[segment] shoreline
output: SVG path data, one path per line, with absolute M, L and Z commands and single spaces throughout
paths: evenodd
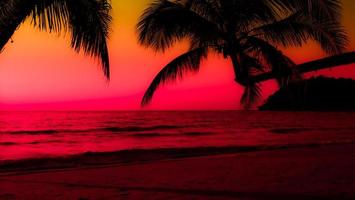
M 260 151 L 251 151 L 243 153 L 235 153 L 185 158 L 159 160 L 145 163 L 131 163 L 124 165 L 107 166 L 103 167 L 81 168 L 59 171 L 46 171 L 37 173 L 6 175 L 0 177 L 0 199 L 118 199 L 256 199 L 335 199 L 355 199 L 355 159 L 355 144 L 338 144 L 334 145 L 305 146 L 297 148 L 288 148 L 281 151 L 274 150 Z
M 80 154 L 58 157 L 34 158 L 15 160 L 8 160 L 0 161 L 0 177 L 3 176 L 18 174 L 28 174 L 41 172 L 71 170 L 79 169 L 96 168 L 114 166 L 138 164 L 151 163 L 166 160 L 173 160 L 214 156 L 223 156 L 235 154 L 242 154 L 264 152 L 282 151 L 296 149 L 303 149 L 325 147 L 355 145 L 355 141 L 344 141 L 342 142 L 320 143 L 298 144 L 279 145 L 259 146 L 243 146 L 199 147 L 170 148 L 150 149 L 137 149 L 123 150 L 111 152 L 88 152 Z

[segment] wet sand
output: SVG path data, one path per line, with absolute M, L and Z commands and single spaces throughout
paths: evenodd
M 73 199 L 77 200 L 106 199 L 274 199 L 355 199 L 355 144 L 350 144 L 336 145 L 306 146 L 297 148 L 266 150 L 239 153 L 225 152 L 220 155 L 206 155 L 188 158 L 160 159 L 143 163 L 122 163 L 103 166 L 79 167 L 72 169 L 36 171 L 20 171 L 8 173 L 0 173 L 0 199 L 43 199 Z

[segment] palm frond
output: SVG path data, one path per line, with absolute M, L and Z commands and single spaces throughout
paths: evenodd
M 94 57 L 99 57 L 101 62 L 104 73 L 107 78 L 110 78 L 110 68 L 108 48 L 107 43 L 107 39 L 109 35 L 112 18 L 110 14 L 111 6 L 107 0 L 67 0 L 68 11 L 69 17 L 69 25 L 71 32 L 72 38 L 71 42 L 71 46 L 77 51 L 83 50 L 85 53 L 90 55 Z
M 273 7 L 269 5 L 268 1 L 260 0 L 235 0 L 235 7 L 232 12 L 235 14 L 234 19 L 230 20 L 232 23 L 236 24 L 237 31 L 241 32 L 245 32 L 258 25 L 261 24 L 269 23 L 275 21 L 279 18 L 280 18 L 280 13 L 275 11 Z
M 63 31 L 64 32 L 67 30 L 68 26 L 67 21 L 68 23 L 68 8 L 66 2 L 66 0 L 42 0 L 38 1 L 33 1 L 33 9 L 31 9 L 32 22 L 35 27 L 37 27 L 42 30 L 51 32 L 55 32 L 59 33 Z
M 13 14 L 12 12 L 14 8 L 14 3 L 16 3 L 15 1 L 11 0 L 4 0 L 0 1 L 0 24 L 7 23 L 9 22 L 6 19 Z
M 23 22 L 29 17 L 32 16 L 32 21 L 35 26 L 43 30 L 59 32 L 65 27 L 67 20 L 67 9 L 66 4 L 64 0 L 30 0 L 26 1 L 16 0 L 5 0 L 1 2 L 0 27 L 0 49 L 3 49 L 6 44 L 11 37 L 19 26 Z
M 111 18 L 110 13 L 111 7 L 107 0 L 29 0 L 25 1 L 21 0 L 4 0 L 1 2 L 7 6 L 0 9 L 6 11 L 6 14 L 0 14 L 0 21 L 5 23 L 0 23 L 0 50 L 2 50 L 21 23 L 31 16 L 32 16 L 32 21 L 34 26 L 46 31 L 59 33 L 63 31 L 70 31 L 72 37 L 71 46 L 77 51 L 84 50 L 85 53 L 95 57 L 99 57 L 101 62 L 104 73 L 108 79 L 110 77 L 108 49 L 106 41 L 109 34 L 109 28 L 111 24 Z
M 285 47 L 292 46 L 302 46 L 308 39 L 312 39 L 319 43 L 324 51 L 329 54 L 337 54 L 342 52 L 345 50 L 349 40 L 346 33 L 344 29 L 339 22 L 335 21 L 316 21 L 309 17 L 304 15 L 300 12 L 297 12 L 292 15 L 282 20 L 261 26 L 254 29 L 253 32 L 259 37 L 261 37 L 267 41 L 282 45 Z
M 217 26 L 192 10 L 188 8 L 186 8 L 184 4 L 162 0 L 159 0 L 152 3 L 140 18 L 137 28 L 139 36 L 139 43 L 144 46 L 151 47 L 157 51 L 164 51 L 171 46 L 178 40 L 184 38 L 188 38 L 191 40 L 197 40 L 201 43 L 209 41 L 213 38 L 218 38 L 220 34 Z
M 344 28 L 339 22 L 333 21 L 320 21 L 322 22 L 314 23 L 309 23 L 308 27 L 308 31 L 312 39 L 319 43 L 321 47 L 326 53 L 331 54 L 338 54 L 343 53 L 346 49 L 349 42 L 349 39 L 346 32 Z
M 186 6 L 186 7 L 190 9 L 207 19 L 207 20 L 212 22 L 216 24 L 217 25 L 223 23 L 223 20 L 220 11 L 222 11 L 218 8 L 217 4 L 218 0 L 185 0 Z
M 308 40 L 309 36 L 307 33 L 308 27 L 304 23 L 305 17 L 299 12 L 297 12 L 281 20 L 271 22 L 271 23 L 259 26 L 249 32 L 254 35 L 262 38 L 273 43 L 283 45 L 284 47 L 293 46 L 300 46 Z
M 278 8 L 282 11 L 283 10 L 288 10 L 293 12 L 297 11 L 301 11 L 305 13 L 307 15 L 311 16 L 316 19 L 321 20 L 340 21 L 341 14 L 342 8 L 342 4 L 341 0 L 269 0 L 269 3 Z
M 172 61 L 162 69 L 154 79 L 145 93 L 142 102 L 142 106 L 149 104 L 155 92 L 159 86 L 168 82 L 173 81 L 179 78 L 183 78 L 184 75 L 188 72 L 196 72 L 199 70 L 202 59 L 206 57 L 208 49 L 202 47 L 190 51 L 181 55 Z
M 243 95 L 242 95 L 241 99 L 241 103 L 245 109 L 250 109 L 252 105 L 255 105 L 261 98 L 262 94 L 261 89 L 259 84 L 255 83 L 245 86 Z
M 242 70 L 248 72 L 248 74 L 245 74 L 249 77 L 248 78 L 255 73 L 265 72 L 267 69 L 267 67 L 263 65 L 259 59 L 258 60 L 257 56 L 251 56 L 247 54 L 242 52 L 241 54 L 240 52 L 240 61 L 241 65 L 244 69 Z
M 30 14 L 32 7 L 33 9 L 33 4 L 29 1 L 23 2 L 19 0 L 3 0 L 2 2 L 1 0 L 0 17 L 0 52 L 2 52 L 5 46 L 8 42 L 16 30 L 20 25 L 28 16 Z
M 255 73 L 260 72 L 264 72 L 266 67 L 262 65 L 260 61 L 258 59 L 251 56 L 245 53 L 240 53 L 239 56 L 241 72 L 242 72 L 241 78 L 245 80 L 243 85 L 244 87 L 244 92 L 241 98 L 241 103 L 245 109 L 250 109 L 251 106 L 255 104 L 260 100 L 262 95 L 260 86 L 258 83 L 250 82 L 250 77 L 252 77 Z
M 259 53 L 263 56 L 264 60 L 268 63 L 271 68 L 272 73 L 276 75 L 279 85 L 282 87 L 286 85 L 294 78 L 300 77 L 295 69 L 296 64 L 288 57 L 275 47 L 269 43 L 263 40 L 256 37 L 249 37 L 247 42 L 250 47 L 252 48 L 250 51 Z

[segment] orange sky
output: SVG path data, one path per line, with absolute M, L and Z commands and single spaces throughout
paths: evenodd
M 144 91 L 157 72 L 175 56 L 183 52 L 185 46 L 181 45 L 173 49 L 167 54 L 161 55 L 138 46 L 136 39 L 135 25 L 140 14 L 148 4 L 149 0 L 134 1 L 120 0 L 113 0 L 113 10 L 114 22 L 109 43 L 112 75 L 112 79 L 109 84 L 104 78 L 97 61 L 76 53 L 69 48 L 68 38 L 64 36 L 59 37 L 55 34 L 50 34 L 36 30 L 27 22 L 18 30 L 13 38 L 14 42 L 7 45 L 5 51 L 0 54 L 0 109 L 94 109 L 140 109 L 139 103 Z M 240 87 L 233 82 L 233 72 L 229 62 L 217 57 L 211 56 L 202 66 L 200 73 L 187 76 L 183 81 L 162 88 L 157 92 L 150 109 L 234 109 L 239 108 L 239 100 L 242 91 Z M 308 44 L 303 48 L 287 49 L 286 53 L 298 63 L 310 60 L 324 56 L 316 45 Z M 355 1 L 349 0 L 344 0 L 344 23 L 349 33 L 351 40 L 349 51 L 355 49 L 355 31 L 353 20 L 355 16 Z M 326 70 L 321 74 L 355 78 L 355 71 L 348 67 Z M 275 90 L 274 83 L 268 82 L 264 88 L 264 97 L 268 95 Z

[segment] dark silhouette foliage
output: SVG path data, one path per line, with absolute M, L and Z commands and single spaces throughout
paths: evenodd
M 236 82 L 246 88 L 241 100 L 242 104 L 247 108 L 258 100 L 261 93 L 258 82 L 253 81 L 251 77 L 264 73 L 271 72 L 275 74 L 280 86 L 286 86 L 290 80 L 299 79 L 294 62 L 280 51 L 280 47 L 302 46 L 309 40 L 316 41 L 326 53 L 334 55 L 343 52 L 348 42 L 347 36 L 340 22 L 341 14 L 341 0 L 209 0 L 155 0 L 143 14 L 137 26 L 139 43 L 144 46 L 152 48 L 158 52 L 164 52 L 177 42 L 185 39 L 189 40 L 189 50 L 165 66 L 155 78 L 143 97 L 142 105 L 147 105 L 160 85 L 181 78 L 189 71 L 195 72 L 199 70 L 201 61 L 207 58 L 209 52 L 222 55 L 232 61 Z
M 287 87 L 282 88 L 270 97 L 265 104 L 260 107 L 260 110 L 291 111 L 355 111 L 355 81 L 351 79 L 339 79 L 323 77 L 318 77 L 289 84 Z
M 110 14 L 111 6 L 108 0 L 0 0 L 0 51 L 2 51 L 14 33 L 25 20 L 29 18 L 32 19 L 32 24 L 41 30 L 58 33 L 69 32 L 71 37 L 71 47 L 78 52 L 82 50 L 88 55 L 99 58 L 101 62 L 104 74 L 108 79 L 110 76 L 110 70 L 109 57 L 107 43 L 112 18 Z
M 305 73 L 319 70 L 332 68 L 335 67 L 342 66 L 350 64 L 355 63 L 355 52 L 348 52 L 346 53 L 340 54 L 323 58 L 316 60 L 297 65 L 296 69 L 298 73 Z M 267 80 L 277 78 L 278 75 L 282 77 L 282 76 L 286 76 L 291 74 L 275 74 L 271 72 L 267 73 L 264 73 L 253 77 L 250 79 L 254 82 L 258 82 L 267 81 Z

